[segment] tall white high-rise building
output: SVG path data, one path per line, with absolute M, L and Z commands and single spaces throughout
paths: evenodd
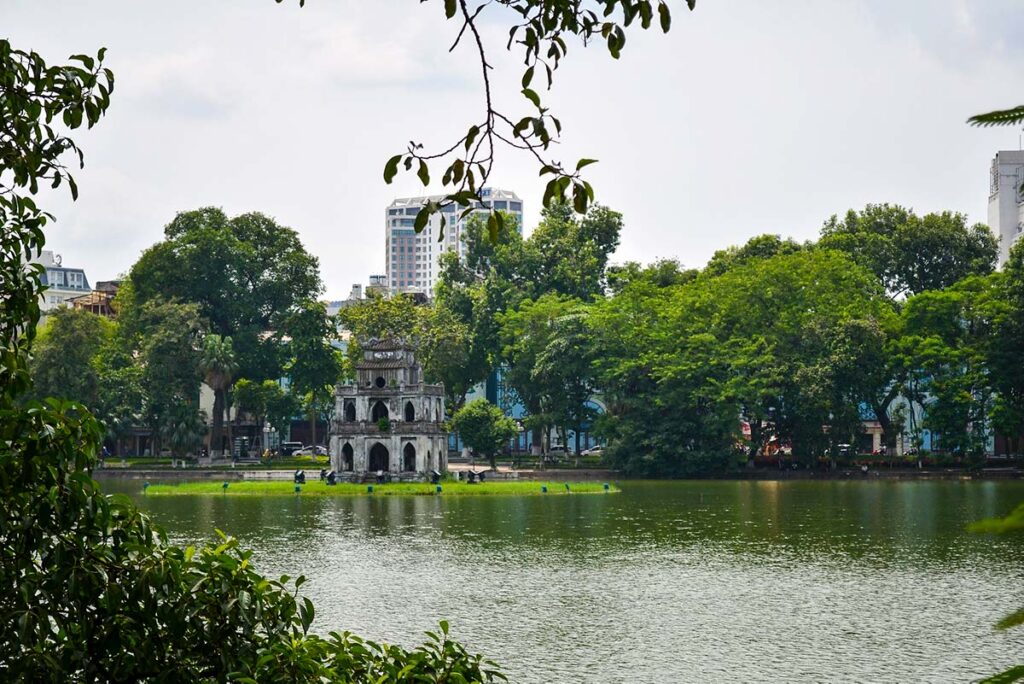
M 1001 267 L 1008 259 L 1010 248 L 1024 233 L 1024 193 L 1021 193 L 1021 187 L 1024 182 L 1024 151 L 998 151 L 992 162 L 990 174 L 990 191 L 988 215 L 989 226 L 1000 240 L 998 265 Z
M 415 216 L 427 201 L 440 201 L 443 195 L 395 199 L 387 208 L 385 214 L 385 240 L 386 276 L 389 289 L 392 293 L 405 292 L 420 292 L 431 297 L 439 275 L 439 262 L 442 252 L 457 250 L 461 258 L 465 253 L 465 245 L 462 239 L 462 230 L 467 217 L 459 221 L 460 207 L 446 207 L 443 212 L 433 215 L 425 229 L 417 235 L 414 229 Z M 495 188 L 483 188 L 480 193 L 484 201 L 478 210 L 487 211 L 491 208 L 507 212 L 515 217 L 520 232 L 522 232 L 523 202 L 514 192 Z M 443 240 L 439 242 L 441 215 L 446 219 Z

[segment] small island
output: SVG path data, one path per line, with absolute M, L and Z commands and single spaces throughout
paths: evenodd
M 559 495 L 619 493 L 620 489 L 615 484 L 596 482 L 508 481 L 492 481 L 472 484 L 459 481 L 445 481 L 438 485 L 420 482 L 396 482 L 381 484 L 340 483 L 332 486 L 317 480 L 301 485 L 288 481 L 250 481 L 222 482 L 214 481 L 153 484 L 145 488 L 146 496 L 301 496 L 305 497 L 348 496 L 551 496 Z

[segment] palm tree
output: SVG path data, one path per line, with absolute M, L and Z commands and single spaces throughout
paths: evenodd
M 211 456 L 217 456 L 221 454 L 223 424 L 227 393 L 231 386 L 238 367 L 231 337 L 211 334 L 205 337 L 200 362 L 200 367 L 205 382 L 214 392 L 214 402 L 211 435 Z
M 160 435 L 163 441 L 170 450 L 172 455 L 172 466 L 176 461 L 185 459 L 189 453 L 193 452 L 200 443 L 205 429 L 205 417 L 191 402 L 183 399 L 175 403 L 173 409 L 160 427 Z

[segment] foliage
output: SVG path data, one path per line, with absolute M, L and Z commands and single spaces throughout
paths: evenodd
M 301 410 L 300 401 L 292 394 L 284 390 L 278 382 L 268 379 L 259 384 L 244 378 L 235 383 L 233 390 L 234 402 L 238 409 L 253 415 L 257 424 L 269 423 L 278 432 L 285 432 L 293 419 Z
M 417 344 L 425 326 L 427 309 L 419 304 L 409 295 L 403 294 L 387 297 L 373 293 L 363 300 L 341 309 L 337 315 L 337 322 L 350 333 L 347 350 L 348 370 L 351 375 L 356 363 L 362 359 L 363 351 L 361 344 L 371 339 L 401 339 L 413 344 Z
M 52 217 L 37 206 L 31 196 L 37 193 L 42 182 L 55 188 L 66 183 L 73 197 L 77 197 L 77 186 L 64 161 L 69 153 L 82 165 L 84 156 L 74 141 L 52 122 L 62 122 L 67 130 L 94 126 L 106 111 L 114 84 L 113 74 L 103 66 L 104 49 L 94 58 L 87 55 L 73 55 L 71 63 L 50 67 L 38 53 L 16 50 L 7 39 L 0 39 L 0 207 L 0 380 L 0 389 L 21 393 L 29 386 L 27 350 L 32 341 L 40 314 L 39 302 L 44 290 L 40 280 L 41 266 L 29 264 L 30 259 L 41 251 L 44 243 L 43 229 Z
M 211 333 L 232 338 L 239 376 L 255 380 L 278 379 L 284 374 L 283 339 L 293 334 L 287 323 L 304 301 L 313 300 L 322 290 L 317 259 L 306 252 L 294 230 L 279 225 L 271 218 L 255 212 L 229 218 L 218 208 L 207 207 L 178 214 L 164 229 L 165 239 L 144 252 L 131 270 L 129 278 L 131 298 L 120 304 L 123 315 L 131 316 L 130 309 L 158 299 L 172 299 L 197 305 L 199 314 L 207 321 Z
M 331 343 L 338 336 L 335 324 L 327 314 L 325 304 L 310 299 L 299 303 L 296 309 L 285 321 L 285 326 L 290 332 L 287 347 L 289 361 L 285 368 L 295 394 L 303 398 L 303 404 L 310 419 L 312 443 L 317 445 L 316 425 L 319 418 L 329 412 L 334 385 L 340 380 L 342 372 L 342 355 Z
M 221 434 L 227 395 L 238 367 L 231 338 L 209 333 L 204 339 L 199 364 L 199 369 L 206 383 L 214 392 L 214 402 L 210 443 L 212 454 L 216 455 L 221 452 Z
M 411 140 L 405 153 L 393 155 L 385 164 L 383 177 L 390 184 L 401 166 L 408 172 L 413 170 L 425 187 L 430 183 L 430 164 L 438 160 L 448 164 L 441 176 L 442 184 L 451 190 L 439 201 L 429 201 L 419 212 L 414 223 L 417 232 L 424 230 L 431 215 L 440 212 L 443 207 L 457 205 L 466 216 L 484 201 L 479 190 L 488 184 L 498 150 L 502 145 L 526 151 L 539 161 L 541 176 L 550 175 L 543 198 L 544 207 L 570 203 L 577 213 L 585 213 L 595 197 L 591 185 L 582 178 L 582 170 L 597 160 L 582 158 L 571 168 L 550 157 L 550 147 L 559 140 L 562 124 L 543 104 L 533 77 L 552 88 L 554 75 L 568 51 L 568 38 L 578 39 L 583 46 L 602 40 L 613 58 L 618 59 L 626 42 L 626 30 L 633 25 L 646 30 L 655 23 L 667 34 L 671 25 L 671 10 L 667 0 L 605 0 L 590 4 L 569 0 L 501 0 L 472 7 L 467 0 L 443 0 L 445 19 L 454 20 L 461 26 L 449 51 L 454 51 L 465 37 L 479 60 L 483 84 L 485 115 L 469 127 L 466 133 L 447 148 L 436 152 L 426 152 L 421 144 Z M 520 118 L 496 109 L 497 96 L 492 91 L 492 66 L 488 61 L 485 41 L 478 29 L 479 22 L 492 19 L 485 11 L 503 12 L 511 18 L 507 47 L 521 46 L 525 68 L 521 77 L 522 96 L 529 102 L 531 113 Z M 491 211 L 487 220 L 489 239 L 496 242 L 505 222 L 503 213 Z M 685 0 L 691 11 L 697 0 Z M 442 213 L 442 236 L 445 221 Z
M 1024 122 L 1024 106 L 1019 106 L 1005 110 L 999 110 L 973 116 L 968 119 L 969 124 L 982 127 L 1018 125 Z
M 463 325 L 469 333 L 463 348 L 463 367 L 447 373 L 445 382 L 460 391 L 448 400 L 453 413 L 462 405 L 466 391 L 498 367 L 527 409 L 529 422 L 534 429 L 534 445 L 540 445 L 540 429 L 550 421 L 544 414 L 540 391 L 530 377 L 537 351 L 533 349 L 525 359 L 517 358 L 523 351 L 508 342 L 516 335 L 507 326 L 522 303 L 547 297 L 591 301 L 602 297 L 607 286 L 606 275 L 610 256 L 618 244 L 623 222 L 620 214 L 604 207 L 594 205 L 583 217 L 577 217 L 564 205 L 554 205 L 544 210 L 541 223 L 527 240 L 506 225 L 497 242 L 490 241 L 483 222 L 476 219 L 468 221 L 463 233 L 466 247 L 464 260 L 453 254 L 443 255 L 441 274 L 437 290 L 436 308 Z
M 37 55 L 12 50 L 7 40 L 0 43 L 0 225 L 0 438 L 0 588 L 0 678 L 6 681 L 312 681 L 359 681 L 371 678 L 398 681 L 489 681 L 503 677 L 488 663 L 449 640 L 446 627 L 415 651 L 361 641 L 345 634 L 323 640 L 308 633 L 314 618 L 313 604 L 288 585 L 289 579 L 269 580 L 254 571 L 251 554 L 226 537 L 217 547 L 182 549 L 169 544 L 163 532 L 125 498 L 104 496 L 90 476 L 102 435 L 100 425 L 82 405 L 58 400 L 23 401 L 30 384 L 27 350 L 35 335 L 41 287 L 38 268 L 25 263 L 44 243 L 42 229 L 48 218 L 22 190 L 34 195 L 41 181 L 69 183 L 60 155 L 78 148 L 48 123 L 57 116 L 69 130 L 98 121 L 107 108 L 112 77 L 101 67 L 102 57 L 73 56 L 80 63 L 50 67 Z M 146 372 L 171 382 L 173 392 L 198 381 L 196 338 L 198 314 L 190 305 L 148 300 L 134 323 L 146 317 L 159 323 L 159 339 L 133 340 L 146 359 Z M 180 359 L 186 364 L 180 374 L 168 367 Z
M 742 247 L 731 247 L 716 251 L 704 269 L 705 273 L 716 275 L 720 275 L 734 267 L 742 265 L 754 259 L 765 259 L 780 255 L 791 254 L 799 251 L 807 247 L 789 239 L 782 239 L 780 235 L 764 234 L 750 239 Z
M 824 250 L 801 250 L 737 263 L 719 274 L 708 272 L 684 284 L 664 287 L 643 278 L 629 284 L 612 298 L 595 306 L 590 316 L 598 351 L 594 354 L 597 377 L 610 413 L 599 424 L 610 441 L 607 457 L 613 465 L 639 475 L 695 475 L 729 468 L 738 454 L 741 417 L 752 426 L 747 455 L 756 455 L 772 436 L 792 444 L 794 454 L 808 462 L 850 439 L 859 426 L 858 405 L 866 391 L 858 371 L 877 342 L 877 332 L 893 311 L 871 276 L 840 253 Z
M 948 287 L 970 275 L 984 275 L 992 272 L 998 251 L 998 241 L 986 225 L 978 224 L 968 227 L 964 214 L 949 212 L 931 213 L 921 217 L 898 205 L 868 205 L 861 213 L 851 210 L 841 219 L 834 215 L 822 226 L 821 247 L 848 252 L 855 261 L 876 274 L 892 297 L 907 296 Z
M 98 402 L 101 370 L 95 362 L 100 350 L 111 336 L 113 324 L 106 320 L 89 312 L 67 307 L 60 307 L 50 312 L 32 348 L 32 362 L 30 368 L 34 385 L 34 397 L 41 398 L 52 396 L 65 398 L 91 406 Z
M 659 287 L 666 287 L 672 285 L 681 285 L 696 277 L 700 273 L 695 269 L 684 269 L 677 260 L 661 259 L 647 266 L 643 266 L 637 262 L 626 262 L 625 264 L 609 266 L 606 275 L 610 294 L 618 294 L 628 285 L 644 280 Z
M 911 356 L 910 365 L 918 376 L 916 398 L 926 408 L 925 426 L 941 439 L 938 443 L 944 451 L 979 456 L 983 453 L 992 403 L 992 393 L 985 364 L 984 341 L 989 335 L 989 310 L 993 278 L 969 278 L 946 290 L 926 292 L 909 300 L 904 311 L 905 339 Z
M 515 421 L 505 416 L 500 408 L 483 399 L 478 399 L 468 403 L 455 413 L 451 422 L 452 429 L 458 433 L 465 444 L 471 449 L 489 459 L 492 469 L 496 469 L 495 457 L 519 431 Z
M 1024 242 L 1017 241 L 1010 251 L 1009 257 L 1000 275 L 993 283 L 994 290 L 986 313 L 991 325 L 990 332 L 984 351 L 989 380 L 995 393 L 992 414 L 993 426 L 1009 439 L 1009 453 L 1024 454 L 1024 364 L 1024 258 Z

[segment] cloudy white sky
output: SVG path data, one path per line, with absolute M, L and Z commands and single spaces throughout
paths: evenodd
M 976 130 L 963 125 L 970 113 L 1024 103 L 1024 4 L 1019 0 L 717 0 L 702 0 L 693 14 L 678 7 L 670 35 L 631 33 L 621 60 L 613 61 L 601 47 L 572 49 L 548 100 L 567 128 L 557 157 L 568 162 L 583 156 L 601 159 L 588 170 L 600 201 L 624 213 L 626 225 L 617 261 L 676 257 L 688 265 L 701 265 L 715 250 L 765 232 L 812 239 L 826 216 L 871 202 L 897 202 L 924 211 L 953 208 L 983 222 L 986 218 L 988 165 L 995 150 L 1019 147 L 1018 130 Z M 52 61 L 105 46 L 118 80 L 110 113 L 98 128 L 78 137 L 87 155 L 80 201 L 47 200 L 58 221 L 50 230 L 49 245 L 96 281 L 124 273 L 178 210 L 218 204 L 231 214 L 259 209 L 298 231 L 308 249 L 320 257 L 328 297 L 343 297 L 352 285 L 383 269 L 383 210 L 393 197 L 424 194 L 416 178 L 403 175 L 390 187 L 381 180 L 382 165 L 410 139 L 439 144 L 454 138 L 480 115 L 481 93 L 472 52 L 446 52 L 456 26 L 445 24 L 440 0 L 310 0 L 299 10 L 297 0 L 181 0 L 157 3 L 134 0 L 0 0 L 3 34 L 19 47 L 36 49 Z M 526 201 L 528 231 L 536 222 L 543 186 L 530 159 L 505 153 L 491 184 L 516 190 Z M 514 95 L 520 73 L 515 59 L 495 56 L 499 85 Z M 504 45 L 502 17 L 491 12 L 495 52 Z M 504 99 L 514 113 L 529 113 L 517 96 Z

